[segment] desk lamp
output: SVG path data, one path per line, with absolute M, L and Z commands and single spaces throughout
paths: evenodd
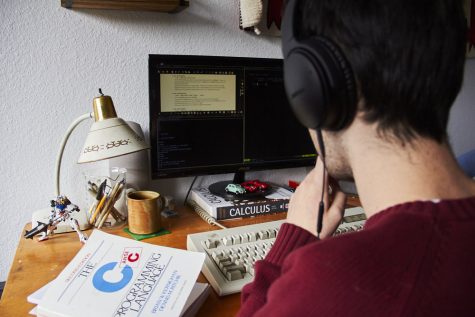
M 60 187 L 60 172 L 61 162 L 65 146 L 71 133 L 81 122 L 93 117 L 95 121 L 90 128 L 79 158 L 77 163 L 84 163 L 97 161 L 111 158 L 143 150 L 150 148 L 141 137 L 135 133 L 125 121 L 117 116 L 111 97 L 104 95 L 99 88 L 100 96 L 93 99 L 93 112 L 84 114 L 73 121 L 66 132 L 61 142 L 55 165 L 55 198 L 61 194 Z M 51 213 L 51 208 L 46 208 L 33 212 L 32 223 L 33 228 L 38 221 L 46 222 Z M 84 230 L 90 227 L 85 210 L 71 214 L 78 220 L 80 229 Z M 72 231 L 68 223 L 64 222 L 57 226 L 55 233 Z

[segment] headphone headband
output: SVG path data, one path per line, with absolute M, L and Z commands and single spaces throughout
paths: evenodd
M 286 5 L 282 22 L 282 47 L 284 59 L 289 54 L 289 48 L 292 48 L 297 40 L 296 39 L 294 31 L 294 18 L 297 5 L 297 0 L 289 0 Z

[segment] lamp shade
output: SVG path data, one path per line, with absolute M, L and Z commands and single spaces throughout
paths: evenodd
M 150 148 L 141 137 L 135 133 L 123 119 L 115 117 L 94 122 L 91 127 L 77 163 L 86 163 L 106 159 L 123 155 L 143 150 Z

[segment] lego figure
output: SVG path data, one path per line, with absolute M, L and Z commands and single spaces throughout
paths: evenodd
M 75 211 L 80 211 L 77 205 L 71 203 L 69 199 L 65 195 L 60 195 L 55 200 L 51 200 L 51 206 L 52 208 L 48 223 L 39 222 L 37 226 L 31 230 L 25 232 L 25 238 L 34 238 L 32 237 L 38 234 L 42 234 L 41 235 L 38 240 L 40 241 L 47 240 L 56 228 L 57 224 L 63 221 L 69 221 L 71 228 L 75 230 L 77 233 L 81 242 L 85 243 L 88 237 L 80 231 L 78 221 L 71 216 L 71 213 Z

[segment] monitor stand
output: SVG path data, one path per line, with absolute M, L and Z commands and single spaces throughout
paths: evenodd
M 234 177 L 232 181 L 222 181 L 211 184 L 208 188 L 211 193 L 218 196 L 222 197 L 228 200 L 246 200 L 254 198 L 263 197 L 273 192 L 271 187 L 264 191 L 257 191 L 252 193 L 238 194 L 233 194 L 226 191 L 225 188 L 230 184 L 242 184 L 245 180 L 245 171 L 239 171 L 234 174 Z

